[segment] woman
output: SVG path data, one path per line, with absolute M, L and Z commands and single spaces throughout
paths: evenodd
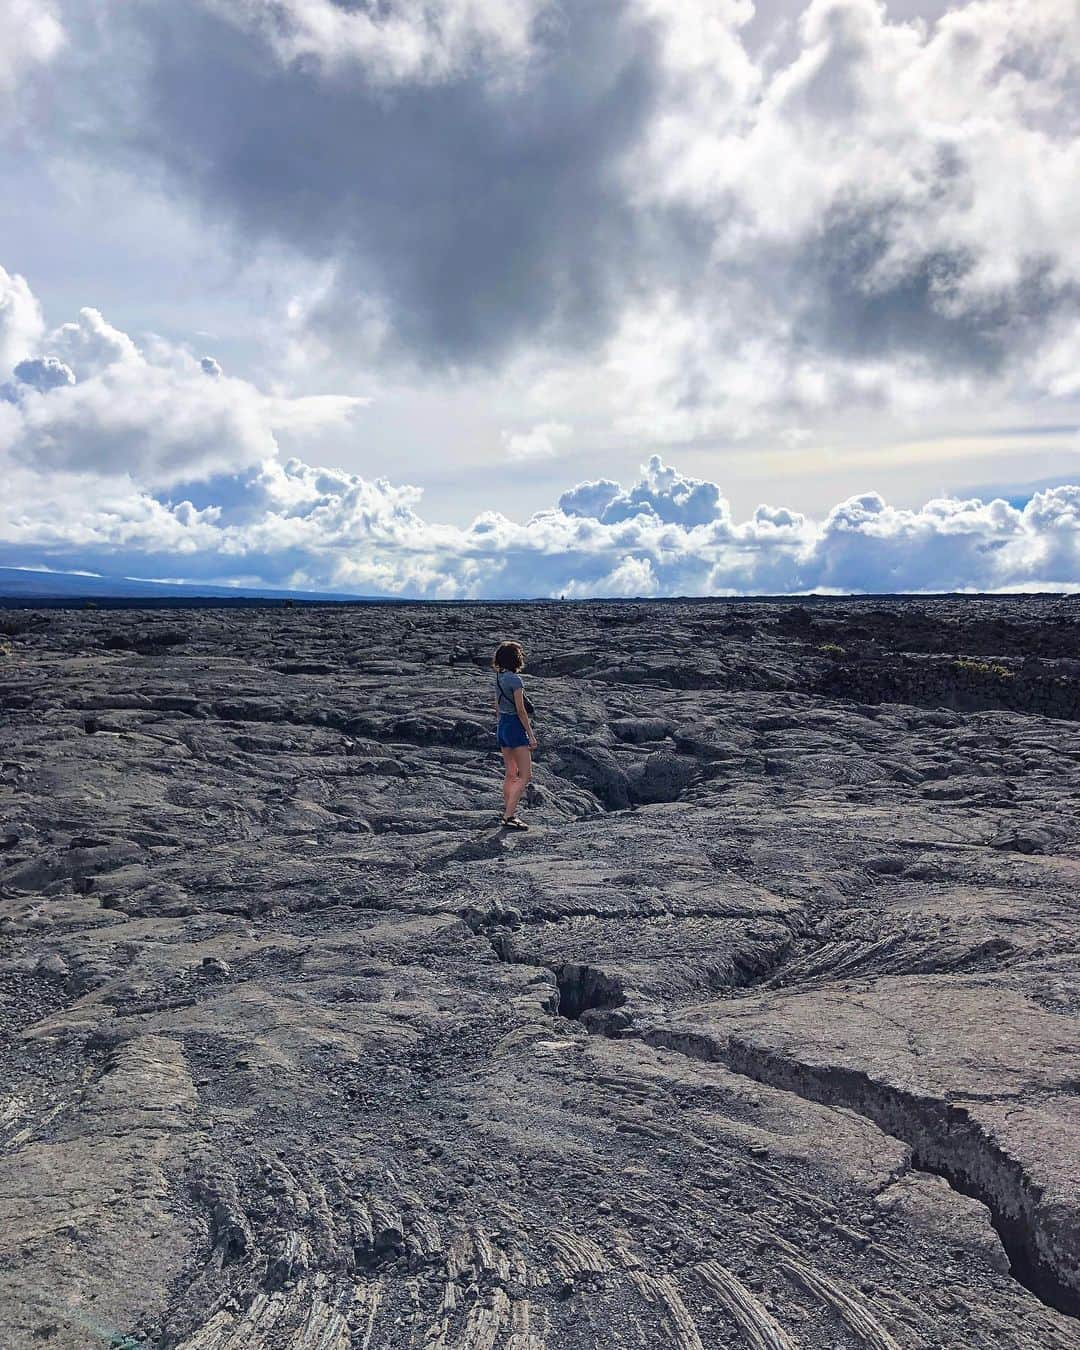
M 502 642 L 495 651 L 493 665 L 496 675 L 497 742 L 500 748 L 505 768 L 503 787 L 504 809 L 501 821 L 503 827 L 524 830 L 529 828 L 515 813 L 531 778 L 532 766 L 532 750 L 538 745 L 531 726 L 525 700 L 523 682 L 519 672 L 525 667 L 525 653 L 519 642 Z

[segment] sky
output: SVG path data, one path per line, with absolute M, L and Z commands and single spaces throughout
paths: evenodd
M 1080 4 L 1075 0 L 184 0 L 0 0 L 0 564 L 151 578 L 431 598 L 836 592 L 1080 590 Z

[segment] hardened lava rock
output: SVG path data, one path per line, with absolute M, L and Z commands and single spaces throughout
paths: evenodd
M 1080 607 L 1065 597 L 585 604 L 111 609 L 12 613 L 0 668 L 0 1341 L 9 1350 L 414 1350 L 1011 1348 L 1058 1350 L 1080 1347 Z M 523 833 L 502 831 L 488 653 L 508 636 L 525 642 L 540 745 Z

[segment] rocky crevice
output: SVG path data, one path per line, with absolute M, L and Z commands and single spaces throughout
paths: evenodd
M 860 1114 L 911 1148 L 913 1168 L 943 1177 L 954 1189 L 985 1204 L 1008 1256 L 1013 1277 L 1051 1307 L 1080 1317 L 1080 1273 L 1076 1261 L 1076 1219 L 1042 1204 L 1043 1190 L 962 1104 L 924 1097 L 876 1081 L 860 1071 L 833 1066 L 807 1065 L 733 1037 L 723 1040 L 704 1033 L 655 1027 L 642 1033 L 644 1042 L 706 1061 L 717 1061 L 754 1080 L 828 1106 L 842 1107 Z
M 504 932 L 490 936 L 493 951 L 501 962 L 549 971 L 554 975 L 556 988 L 548 1009 L 552 1014 L 582 1023 L 590 1033 L 614 1037 L 620 1035 L 633 1021 L 627 1006 L 627 996 L 619 979 L 596 967 L 575 962 L 542 961 L 520 952 L 510 934 Z
M 590 1031 L 596 1030 L 604 1034 L 613 1034 L 628 1023 L 626 1016 L 612 1018 L 609 1014 L 625 1005 L 626 997 L 620 981 L 595 967 L 566 961 L 554 969 L 559 993 L 558 1014 L 569 1019 L 581 1021 Z

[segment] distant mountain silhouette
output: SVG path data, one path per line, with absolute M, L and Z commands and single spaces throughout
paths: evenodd
M 317 602 L 378 601 L 386 597 L 332 593 L 218 586 L 194 582 L 180 584 L 150 581 L 123 577 L 88 576 L 79 574 L 0 567 L 0 601 L 46 601 L 86 599 L 102 601 L 144 599 L 181 605 L 207 599 L 240 602 L 244 601 L 287 600 Z

